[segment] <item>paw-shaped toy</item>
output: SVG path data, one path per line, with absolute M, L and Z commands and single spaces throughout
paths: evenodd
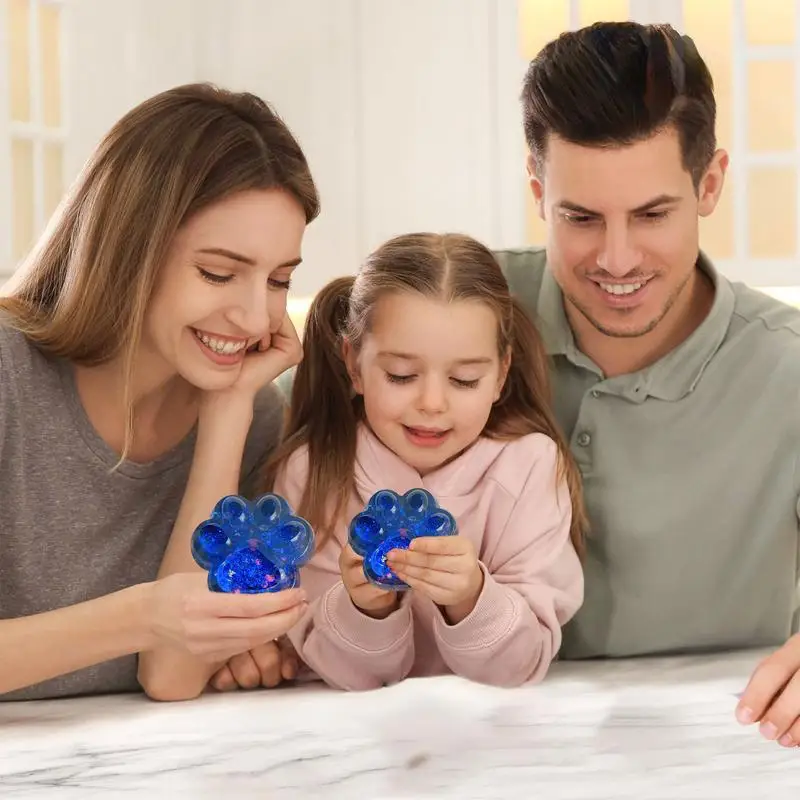
M 195 529 L 192 539 L 192 554 L 196 562 L 208 572 L 208 586 L 213 591 L 227 593 L 254 593 L 275 592 L 299 585 L 299 568 L 309 560 L 313 551 L 314 539 L 313 530 L 307 521 L 294 515 L 286 500 L 276 494 L 266 494 L 251 502 L 238 495 L 227 495 L 217 503 L 210 517 Z
M 433 536 L 455 535 L 457 531 L 455 520 L 449 512 L 439 507 L 433 495 L 421 488 L 415 488 L 401 496 L 392 490 L 380 490 L 371 497 L 364 511 L 355 516 L 349 525 L 349 542 L 354 551 L 363 558 L 364 574 L 370 582 L 384 589 L 405 589 L 409 587 L 386 564 L 387 553 L 395 549 L 407 549 L 413 538 Z

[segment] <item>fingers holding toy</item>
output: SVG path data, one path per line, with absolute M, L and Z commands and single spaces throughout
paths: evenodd
M 474 605 L 483 586 L 483 575 L 473 543 L 460 536 L 422 537 L 412 540 L 406 550 L 393 550 L 387 556 L 387 563 L 395 574 L 414 589 L 425 594 L 438 605 L 453 606 L 469 601 Z
M 767 740 L 775 740 L 784 747 L 800 747 L 800 633 L 787 640 L 785 645 L 762 661 L 754 672 L 737 705 L 736 716 L 741 724 L 759 723 L 759 731 Z
M 348 543 L 342 550 L 339 559 L 339 565 L 343 583 L 354 605 L 366 615 L 378 619 L 386 618 L 398 607 L 400 598 L 397 592 L 383 589 L 370 582 L 364 573 L 363 560 Z
M 209 591 L 204 574 L 177 573 L 155 582 L 150 611 L 151 627 L 159 643 L 176 646 L 208 661 L 225 661 L 283 635 L 300 621 L 307 607 L 304 590 L 289 589 L 273 593 L 251 594 L 229 594 Z

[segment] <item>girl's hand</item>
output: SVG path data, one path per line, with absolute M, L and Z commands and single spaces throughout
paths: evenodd
M 457 624 L 472 612 L 483 587 L 483 576 L 473 544 L 467 539 L 460 536 L 443 536 L 439 537 L 420 537 L 411 542 L 408 550 L 392 550 L 387 557 L 387 563 L 397 576 L 414 590 L 426 596 L 442 608 L 450 624 Z
M 400 599 L 399 592 L 381 589 L 368 581 L 363 570 L 363 559 L 355 553 L 348 543 L 342 550 L 339 559 L 339 566 L 343 583 L 354 605 L 366 615 L 376 619 L 383 619 L 387 617 L 399 606 Z
M 207 575 L 197 573 L 176 573 L 157 580 L 152 586 L 148 611 L 149 626 L 153 638 L 152 649 L 166 645 L 185 651 L 208 663 L 226 662 L 234 656 L 256 648 L 284 635 L 301 619 L 307 607 L 305 592 L 301 589 L 290 589 L 275 593 L 253 594 L 230 594 L 211 592 L 207 586 Z
M 296 652 L 287 637 L 282 638 L 256 647 L 246 652 L 236 655 L 217 671 L 208 684 L 218 691 L 229 691 L 237 689 L 251 689 L 259 687 L 273 688 L 285 681 L 291 681 L 296 677 L 298 670 L 298 660 Z

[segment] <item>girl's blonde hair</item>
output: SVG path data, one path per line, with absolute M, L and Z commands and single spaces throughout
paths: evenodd
M 497 346 L 500 357 L 511 351 L 510 367 L 500 399 L 493 406 L 483 435 L 499 439 L 515 439 L 534 432 L 544 433 L 556 442 L 559 454 L 559 477 L 566 480 L 573 505 L 571 539 L 582 555 L 586 525 L 579 470 L 551 412 L 548 359 L 539 332 L 519 302 L 511 296 L 505 276 L 490 250 L 469 236 L 419 233 L 400 236 L 387 242 L 368 258 L 356 277 L 342 277 L 329 283 L 315 298 L 307 316 L 304 334 L 304 357 L 295 375 L 284 441 L 266 467 L 265 486 L 271 490 L 281 469 L 298 447 L 308 446 L 310 476 L 297 511 L 314 525 L 323 542 L 344 512 L 354 489 L 354 471 L 358 422 L 364 418 L 362 397 L 354 395 L 341 348 L 345 337 L 357 353 L 371 324 L 372 312 L 379 298 L 388 293 L 413 292 L 442 301 L 478 300 L 493 310 L 498 324 Z
M 309 223 L 319 212 L 318 195 L 303 152 L 286 125 L 266 103 L 250 93 L 233 93 L 205 83 L 175 87 L 148 99 L 122 117 L 105 136 L 68 193 L 46 231 L 10 284 L 10 294 L 0 299 L 3 322 L 15 327 L 45 352 L 84 365 L 99 365 L 120 357 L 125 376 L 126 434 L 122 458 L 129 452 L 133 431 L 131 378 L 146 310 L 160 269 L 177 230 L 192 214 L 238 191 L 258 189 L 281 189 L 297 199 Z

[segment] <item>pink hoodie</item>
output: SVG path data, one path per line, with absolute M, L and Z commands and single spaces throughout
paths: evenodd
M 422 478 L 362 425 L 359 429 L 355 470 L 356 488 L 346 515 L 336 526 L 335 537 L 318 550 L 302 573 L 302 583 L 311 601 L 307 615 L 289 634 L 302 660 L 329 685 L 348 690 L 366 690 L 397 682 L 408 676 L 428 676 L 452 673 L 480 682 L 508 687 L 543 679 L 561 644 L 561 628 L 583 603 L 583 572 L 569 537 L 571 504 L 565 483 L 557 484 L 556 468 L 557 450 L 551 438 L 535 433 L 507 443 L 482 437 L 457 459 Z M 391 489 L 401 493 L 417 487 L 426 488 L 456 519 L 460 535 L 472 539 L 485 575 L 483 590 L 472 613 L 456 625 L 449 625 L 434 602 L 411 591 L 405 593 L 398 609 L 382 621 L 366 616 L 353 605 L 339 575 L 338 557 L 348 537 L 348 524 L 378 489 Z M 273 489 L 297 509 L 308 475 L 307 449 L 301 448 L 292 457 Z

